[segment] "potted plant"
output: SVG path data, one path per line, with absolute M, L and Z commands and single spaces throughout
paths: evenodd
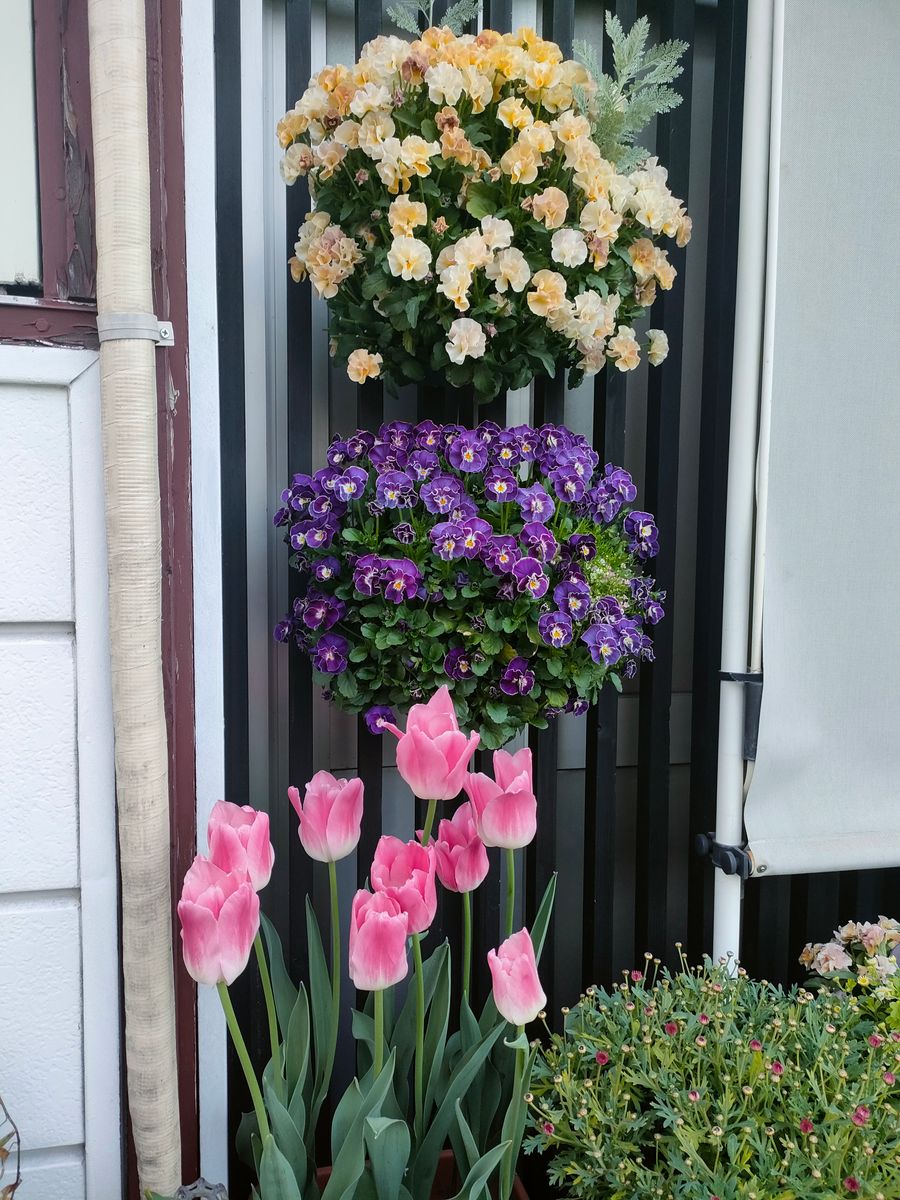
M 550 1176 L 563 1196 L 592 1200 L 661 1196 L 687 1200 L 809 1200 L 857 1195 L 883 1199 L 900 1195 L 900 1032 L 881 1034 L 845 994 L 781 988 L 751 979 L 731 962 L 689 969 L 683 958 L 679 973 L 660 972 L 652 959 L 610 991 L 590 987 L 566 1016 L 564 1034 L 553 1035 L 535 1063 L 529 1097 L 530 1132 L 525 1149 L 547 1153 Z
M 404 731 L 392 723 L 399 772 L 415 794 L 428 803 L 424 828 L 408 844 L 387 835 L 379 841 L 369 873 L 369 888 L 357 891 L 349 913 L 340 913 L 335 863 L 357 847 L 364 802 L 363 782 L 319 772 L 304 790 L 290 789 L 302 844 L 312 858 L 326 865 L 330 884 L 330 958 L 326 955 L 311 904 L 307 898 L 308 977 L 297 984 L 288 977 L 275 928 L 260 915 L 259 893 L 269 881 L 274 863 L 267 814 L 220 801 L 209 819 L 209 856 L 198 856 L 185 877 L 179 910 L 185 965 L 195 981 L 216 987 L 254 1106 L 238 1133 L 239 1145 L 255 1167 L 259 1200 L 323 1199 L 424 1200 L 435 1197 L 476 1200 L 489 1193 L 502 1200 L 523 1194 L 514 1174 L 525 1123 L 527 1093 L 537 1047 L 526 1040 L 525 1030 L 547 1003 L 536 971 L 556 889 L 552 879 L 530 929 L 513 930 L 514 873 L 507 896 L 506 939 L 488 954 L 493 993 L 478 1014 L 471 1004 L 471 894 L 489 873 L 486 845 L 517 849 L 535 837 L 537 808 L 528 749 L 494 754 L 494 779 L 467 771 L 480 736 L 461 731 L 447 687 L 410 711 Z M 332 1077 L 341 1008 L 341 961 L 348 929 L 347 951 L 351 981 L 367 1001 L 352 1016 L 358 1072 L 330 1118 L 331 1162 L 316 1161 L 316 1136 Z M 254 955 L 265 995 L 270 1058 L 260 1078 L 256 1075 L 227 989 L 247 966 Z M 424 958 L 421 944 L 435 915 L 438 885 L 463 894 L 465 919 L 461 980 L 452 979 L 450 948 L 445 942 Z M 447 817 L 436 817 L 462 791 L 469 797 Z
M 889 1029 L 900 1030 L 900 922 L 881 915 L 876 922 L 849 921 L 835 931 L 831 941 L 824 943 L 807 943 L 798 960 L 811 971 L 809 986 L 816 988 L 838 988 L 852 997 L 869 1016 Z

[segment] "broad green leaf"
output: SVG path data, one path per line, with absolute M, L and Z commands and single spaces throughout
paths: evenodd
M 285 1068 L 288 1088 L 288 1098 L 292 1097 L 296 1090 L 303 1092 L 309 1067 L 310 1047 L 310 1028 L 309 1005 L 305 987 L 301 985 L 288 1027 L 288 1032 L 284 1045 Z
M 307 1154 L 302 1135 L 288 1111 L 270 1086 L 265 1086 L 264 1091 L 265 1104 L 272 1132 L 277 1146 L 289 1163 L 298 1187 L 302 1191 L 306 1182 L 308 1167 Z
M 434 1101 L 445 1050 L 450 1007 L 450 954 L 449 945 L 445 942 L 435 953 L 435 957 L 439 958 L 438 972 L 432 1002 L 428 1012 L 425 1035 L 425 1061 L 427 1073 L 425 1103 L 425 1117 L 426 1123 Z
M 465 1167 L 467 1172 L 471 1170 L 479 1159 L 479 1153 L 477 1144 L 462 1110 L 461 1103 L 458 1099 L 455 1106 L 457 1122 L 465 1157 Z M 458 1159 L 457 1164 L 461 1171 L 462 1165 Z
M 370 1117 L 365 1120 L 364 1134 L 371 1170 L 379 1200 L 395 1200 L 399 1192 L 408 1163 L 410 1150 L 410 1133 L 406 1121 L 382 1117 Z
M 316 1056 L 315 1086 L 310 1114 L 310 1124 L 315 1126 L 322 1101 L 327 1092 L 330 1081 L 325 1075 L 330 1044 L 332 1020 L 331 1011 L 331 983 L 316 917 L 310 898 L 306 897 L 307 934 L 310 990 L 310 1004 Z
M 478 1200 L 484 1194 L 488 1194 L 487 1189 L 489 1178 L 498 1165 L 509 1148 L 509 1142 L 503 1141 L 488 1151 L 472 1166 L 459 1191 L 451 1200 Z
M 277 930 L 265 915 L 261 913 L 261 925 L 268 953 L 268 961 L 272 982 L 277 1016 L 282 1038 L 286 1036 L 291 1015 L 297 998 L 298 990 L 292 982 L 285 967 L 282 946 Z
M 291 1164 L 276 1144 L 275 1139 L 271 1135 L 265 1139 L 261 1156 L 259 1178 L 261 1200 L 303 1200 L 302 1194 L 295 1178 Z
M 364 1095 L 358 1081 L 354 1080 L 348 1090 L 359 1094 L 360 1099 L 353 1119 L 346 1131 L 343 1141 L 333 1159 L 332 1174 L 323 1192 L 322 1200 L 342 1200 L 346 1196 L 353 1196 L 352 1191 L 362 1176 L 365 1166 L 364 1131 L 366 1118 L 378 1115 L 392 1082 L 396 1061 L 393 1051 L 380 1074 Z

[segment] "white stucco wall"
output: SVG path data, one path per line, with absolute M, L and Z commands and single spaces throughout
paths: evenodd
M 114 786 L 106 620 L 106 579 L 98 373 L 95 353 L 49 348 L 0 347 L 0 509 L 3 531 L 3 568 L 0 572 L 0 1040 L 0 1092 L 21 1133 L 23 1200 L 116 1200 L 121 1194 L 117 900 Z

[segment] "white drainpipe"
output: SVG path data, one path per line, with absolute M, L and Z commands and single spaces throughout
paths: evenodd
M 748 668 L 754 516 L 754 481 L 757 459 L 758 423 L 765 295 L 773 22 L 775 0 L 749 0 L 742 142 L 740 212 L 726 528 L 722 641 L 722 672 L 745 673 Z M 717 789 L 716 841 L 739 846 L 743 836 L 744 773 L 743 740 L 744 684 L 724 680 L 721 685 Z M 715 872 L 713 957 L 740 952 L 742 882 L 739 877 Z
M 166 726 L 161 663 L 161 535 L 157 447 L 156 332 L 152 293 L 145 15 L 143 0 L 88 0 L 90 72 L 95 182 L 98 308 L 109 580 L 109 634 L 112 674 L 122 909 L 122 948 L 128 1100 L 141 1186 L 169 1196 L 180 1185 L 181 1152 L 177 1083 L 171 921 L 169 811 Z

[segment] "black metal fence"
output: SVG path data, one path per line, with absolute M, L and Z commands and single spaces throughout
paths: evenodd
M 554 869 L 560 872 L 555 926 L 541 967 L 554 1012 L 593 981 L 608 983 L 650 950 L 669 961 L 676 939 L 697 959 L 711 943 L 712 870 L 692 853 L 693 836 L 714 826 L 725 506 L 737 249 L 746 0 L 616 0 L 608 4 L 627 25 L 646 13 L 660 38 L 679 37 L 691 44 L 678 85 L 685 102 L 650 131 L 673 190 L 695 215 L 695 242 L 672 255 L 680 276 L 675 289 L 657 300 L 652 323 L 668 332 L 672 352 L 651 377 L 602 371 L 590 390 L 568 395 L 562 377 L 534 385 L 532 419 L 565 423 L 591 436 L 602 461 L 619 461 L 636 475 L 645 507 L 657 514 L 663 550 L 654 564 L 658 585 L 668 592 L 667 619 L 654 629 L 656 660 L 620 698 L 611 688 L 585 719 L 566 718 L 532 736 L 539 807 L 539 836 L 524 855 L 526 917 Z M 228 796 L 242 803 L 251 793 L 249 727 L 252 705 L 248 670 L 246 442 L 247 404 L 243 355 L 244 313 L 239 240 L 241 224 L 241 25 L 239 0 L 216 0 L 220 359 L 223 481 L 226 764 Z M 378 836 L 384 831 L 411 835 L 415 814 L 399 814 L 389 795 L 394 779 L 381 742 L 362 723 L 332 718 L 314 692 L 305 656 L 279 647 L 275 652 L 289 657 L 268 699 L 287 706 L 286 736 L 273 739 L 269 798 L 278 867 L 264 898 L 298 976 L 305 961 L 304 895 L 322 903 L 321 882 L 300 847 L 282 784 L 302 784 L 321 766 L 355 768 L 365 781 L 366 809 L 358 853 L 340 867 L 345 896 L 364 882 Z M 353 394 L 336 374 L 316 369 L 313 347 L 327 338 L 308 288 L 291 284 L 285 270 L 286 346 L 286 450 L 290 473 L 318 468 L 327 435 L 394 419 L 503 420 L 523 398 L 499 397 L 476 414 L 471 394 L 422 386 L 389 398 L 371 381 Z M 806 939 L 825 936 L 839 920 L 897 907 L 897 871 L 748 882 L 743 959 L 757 973 L 783 981 L 797 976 L 796 955 Z M 314 8 L 310 0 L 284 0 L 285 106 L 302 94 L 312 71 Z M 571 52 L 573 36 L 600 38 L 601 5 L 545 0 L 537 6 L 543 33 Z M 499 863 L 476 897 L 476 962 L 499 940 L 501 874 Z M 379 0 L 354 0 L 355 48 L 382 30 Z M 286 261 L 310 201 L 300 182 L 288 191 L 284 244 Z M 511 0 L 485 0 L 484 24 L 508 30 L 514 14 Z M 458 898 L 444 892 L 434 938 L 459 928 Z M 273 611 L 282 612 L 287 600 L 284 572 L 272 576 Z M 237 1001 L 250 1013 L 260 1002 L 248 989 Z M 273 508 L 283 480 L 270 480 Z M 348 1050 L 339 1072 L 353 1069 Z

